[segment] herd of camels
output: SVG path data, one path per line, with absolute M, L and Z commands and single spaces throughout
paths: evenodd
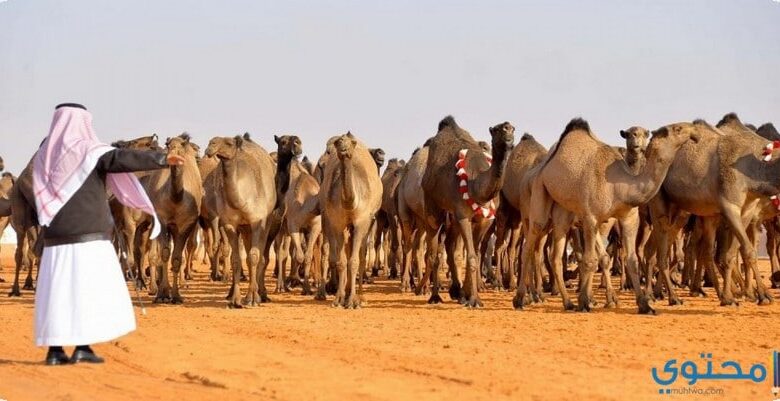
M 771 287 L 780 286 L 780 199 L 780 163 L 773 153 L 780 153 L 780 135 L 770 122 L 757 128 L 730 112 L 715 127 L 702 120 L 667 125 L 653 131 L 637 126 L 620 131 L 626 147 L 612 147 L 600 141 L 583 118 L 572 119 L 549 151 L 527 133 L 515 143 L 515 128 L 507 121 L 489 128 L 490 142 L 478 142 L 449 115 L 439 122 L 436 134 L 415 150 L 408 161 L 392 158 L 380 175 L 385 156 L 381 149 L 371 149 L 350 132 L 330 139 L 316 164 L 304 157 L 301 139 L 295 135 L 273 136 L 278 148 L 270 154 L 248 135 L 211 138 L 203 154 L 187 134 L 169 138 L 161 148 L 156 135 L 113 143 L 117 147 L 163 151 L 184 156 L 185 164 L 139 175 L 156 209 L 163 231 L 157 239 L 149 240 L 152 217 L 110 200 L 116 229 L 115 242 L 127 277 L 148 290 L 156 302 L 181 303 L 199 247 L 210 265 L 210 280 L 230 282 L 226 298 L 229 307 L 253 306 L 270 301 L 265 284 L 267 266 L 275 259 L 276 292 L 292 291 L 299 285 L 303 294 L 322 301 L 331 294 L 333 307 L 358 308 L 364 303 L 363 286 L 381 274 L 400 281 L 399 291 L 428 295 L 428 303 L 442 303 L 441 290 L 447 290 L 451 299 L 469 307 L 481 307 L 480 291 L 515 291 L 513 307 L 520 310 L 545 299 L 548 294 L 561 296 L 564 309 L 587 311 L 598 305 L 593 292 L 594 284 L 605 288 L 604 308 L 618 307 L 617 291 L 633 291 L 639 313 L 655 313 L 652 303 L 666 298 L 671 306 L 683 304 L 677 292 L 687 289 L 691 296 L 704 296 L 703 286 L 713 287 L 722 305 L 735 305 L 739 299 L 764 304 L 773 302 L 755 262 L 760 231 L 764 227 L 772 268 Z M 17 234 L 16 271 L 10 296 L 20 296 L 20 271 L 28 272 L 22 289 L 34 290 L 32 274 L 40 253 L 30 165 L 17 177 L 5 172 L 0 185 L 0 230 L 11 224 Z M 569 295 L 576 277 L 578 295 L 575 303 Z M 602 272 L 599 284 L 592 283 L 596 271 Z M 610 276 L 619 277 L 619 288 L 615 289 Z M 241 281 L 249 281 L 242 297 Z

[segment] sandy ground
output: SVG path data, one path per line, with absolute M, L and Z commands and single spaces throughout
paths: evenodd
M 712 352 L 714 361 L 735 360 L 747 367 L 754 363 L 768 364 L 772 348 L 780 348 L 780 301 L 766 307 L 743 302 L 740 307 L 720 308 L 713 292 L 706 299 L 683 296 L 686 305 L 673 308 L 657 302 L 658 316 L 637 316 L 631 295 L 623 292 L 619 310 L 598 309 L 588 314 L 563 311 L 558 296 L 519 313 L 511 309 L 511 293 L 484 292 L 484 310 L 468 310 L 453 302 L 430 307 L 422 297 L 399 293 L 397 282 L 380 280 L 366 289 L 367 307 L 356 311 L 337 309 L 295 293 L 272 296 L 273 302 L 253 309 L 233 310 L 225 309 L 226 284 L 209 282 L 203 266 L 184 293 L 185 305 L 149 305 L 150 297 L 143 295 L 149 312 L 143 317 L 137 307 L 138 330 L 113 342 L 95 346 L 96 351 L 107 359 L 107 364 L 48 367 L 41 364 L 46 350 L 33 347 L 33 293 L 25 290 L 21 298 L 6 298 L 12 276 L 9 246 L 2 248 L 2 277 L 8 281 L 0 286 L 0 399 L 11 400 L 216 400 L 266 399 L 277 400 L 506 400 L 662 400 L 649 369 L 662 366 L 670 358 L 697 360 L 700 351 Z M 723 395 L 686 397 L 737 400 L 770 400 L 770 379 L 760 383 L 725 381 L 696 384 L 697 388 L 718 387 Z M 603 301 L 603 291 L 596 291 L 597 299 Z M 761 261 L 762 271 L 768 271 L 767 262 Z M 775 299 L 780 299 L 780 292 L 771 290 Z

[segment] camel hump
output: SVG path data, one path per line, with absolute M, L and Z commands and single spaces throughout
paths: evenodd
M 716 124 L 716 127 L 720 128 L 720 127 L 731 124 L 737 124 L 742 125 L 742 123 L 737 114 L 733 112 L 727 113 L 729 114 L 724 115 L 722 119 Z
M 544 164 L 542 167 L 546 166 L 553 158 L 556 154 L 566 136 L 572 132 L 579 131 L 584 131 L 591 135 L 592 135 L 589 125 L 587 121 L 580 117 L 576 117 L 569 122 L 566 126 L 558 141 L 551 150 L 549 155 L 544 162 Z
M 443 119 L 439 122 L 438 127 L 438 131 L 441 131 L 446 128 L 450 128 L 455 129 L 459 128 L 459 127 L 455 120 L 453 116 L 449 115 Z
M 774 140 L 780 140 L 780 134 L 772 123 L 769 122 L 764 124 L 757 128 L 756 132 L 761 136 L 767 139 Z
M 520 141 L 533 140 L 535 140 L 535 138 L 532 134 L 528 133 L 524 133 L 521 138 Z

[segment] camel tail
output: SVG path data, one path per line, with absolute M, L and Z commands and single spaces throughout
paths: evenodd
M 542 167 L 546 166 L 547 163 L 554 157 L 558 150 L 562 142 L 567 135 L 572 132 L 577 131 L 587 131 L 590 135 L 591 131 L 588 122 L 580 117 L 576 117 L 569 122 L 566 126 L 558 141 L 555 145 L 551 150 Z

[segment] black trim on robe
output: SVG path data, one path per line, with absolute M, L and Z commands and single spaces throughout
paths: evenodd
M 94 169 L 82 185 L 57 213 L 48 227 L 44 227 L 43 236 L 45 246 L 50 246 L 85 242 L 105 238 L 110 238 L 113 231 L 114 223 L 109 206 L 105 180 L 108 173 L 119 173 L 152 170 L 163 168 L 167 166 L 167 158 L 165 153 L 127 149 L 115 149 L 106 153 L 100 157 Z

